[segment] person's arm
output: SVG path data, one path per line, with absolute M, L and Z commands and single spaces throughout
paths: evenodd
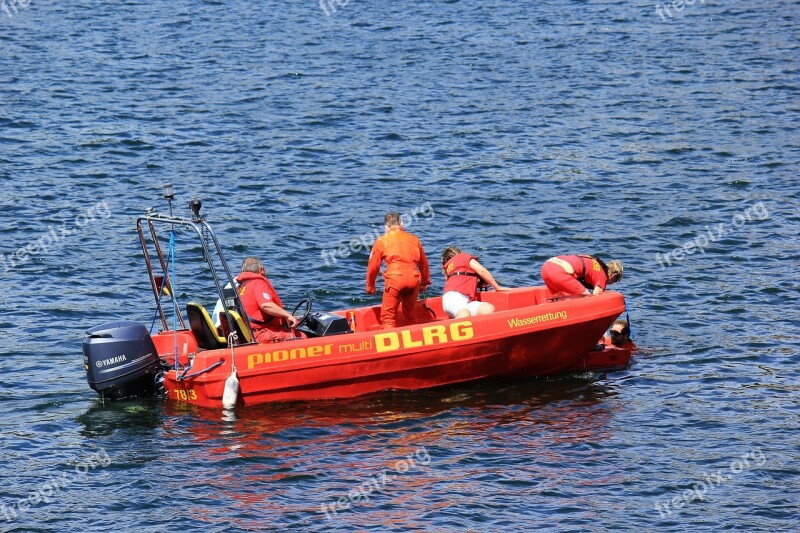
M 378 238 L 374 244 L 372 249 L 367 268 L 366 289 L 367 294 L 371 295 L 376 293 L 376 281 L 379 273 L 383 255 L 383 242 L 381 238 Z
M 608 279 L 604 272 L 602 270 L 596 273 L 596 279 L 591 280 L 594 285 L 594 289 L 590 294 L 594 295 L 598 295 L 603 293 L 605 289 Z
M 426 291 L 427 287 L 431 285 L 430 272 L 430 267 L 424 250 L 420 241 L 419 247 L 420 255 L 419 267 L 421 275 L 420 286 L 422 292 Z
M 471 259 L 469 263 L 470 268 L 476 272 L 480 277 L 483 280 L 497 291 L 505 291 L 510 289 L 500 286 L 493 277 L 492 274 L 475 259 Z
M 297 323 L 297 319 L 287 311 L 271 301 L 267 301 L 262 303 L 261 303 L 260 307 L 262 311 L 270 315 L 281 318 L 285 319 L 291 328 L 295 327 Z

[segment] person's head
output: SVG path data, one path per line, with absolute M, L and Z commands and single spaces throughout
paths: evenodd
M 623 346 L 630 341 L 630 330 L 627 321 L 619 319 L 614 322 L 611 327 L 610 334 L 610 338 L 613 345 L 619 347 Z
M 394 227 L 402 227 L 402 224 L 400 214 L 395 212 L 385 214 L 385 220 L 384 224 L 387 229 Z
M 449 246 L 444 249 L 441 256 L 442 260 L 442 265 L 444 265 L 451 259 L 462 252 L 458 247 L 453 246 Z
M 262 261 L 255 257 L 248 257 L 243 260 L 241 271 L 244 272 L 249 272 L 258 273 L 265 276 L 266 274 L 266 270 L 264 265 Z
M 612 284 L 617 282 L 621 280 L 623 276 L 623 267 L 621 262 L 617 260 L 612 260 L 607 263 L 608 271 L 608 284 Z

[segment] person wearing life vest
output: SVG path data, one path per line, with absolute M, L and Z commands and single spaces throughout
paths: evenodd
M 402 309 L 402 317 L 405 324 L 413 324 L 415 320 L 416 301 L 420 290 L 425 291 L 430 284 L 429 264 L 420 240 L 414 235 L 404 230 L 398 213 L 390 213 L 385 216 L 385 233 L 374 242 L 368 264 L 366 282 L 366 292 L 371 295 L 376 293 L 376 281 L 382 262 L 387 263 L 383 274 L 384 280 L 384 288 L 380 318 L 383 328 L 392 328 L 396 326 L 398 308 Z
M 242 265 L 242 271 L 236 279 L 238 286 L 238 292 L 256 341 L 260 343 L 267 343 L 281 341 L 297 337 L 289 328 L 294 328 L 297 324 L 297 319 L 282 307 L 282 303 L 277 293 L 266 276 L 266 270 L 262 261 L 254 257 L 246 257 Z
M 603 343 L 608 346 L 633 350 L 637 347 L 630 338 L 630 328 L 626 320 L 618 319 L 612 325 L 608 336 L 603 336 Z
M 588 295 L 600 295 L 608 285 L 618 282 L 622 279 L 623 269 L 621 262 L 614 260 L 605 263 L 596 257 L 585 255 L 564 255 L 550 258 L 546 261 L 541 270 L 542 277 L 553 297 Z
M 442 304 L 444 310 L 452 318 L 463 318 L 471 316 L 491 314 L 496 310 L 491 303 L 475 301 L 479 284 L 486 284 L 498 291 L 508 290 L 497 283 L 490 272 L 480 264 L 477 257 L 464 253 L 459 248 L 451 246 L 444 249 L 442 253 L 442 267 L 446 280 L 443 293 Z

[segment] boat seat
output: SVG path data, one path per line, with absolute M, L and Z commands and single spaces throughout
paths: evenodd
M 220 336 L 207 311 L 202 305 L 194 302 L 188 302 L 186 306 L 190 327 L 200 349 L 214 349 L 225 348 L 227 344 L 225 337 Z
M 248 329 L 238 312 L 229 309 L 229 310 L 222 312 L 229 314 L 233 322 L 240 344 L 253 343 L 254 341 L 251 337 Z M 220 320 L 221 328 L 226 339 L 230 334 L 230 330 L 228 321 L 224 316 L 220 316 Z

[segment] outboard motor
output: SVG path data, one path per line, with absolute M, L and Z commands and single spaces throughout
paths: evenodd
M 162 363 L 146 327 L 140 323 L 129 321 L 118 321 L 97 326 L 88 330 L 82 344 L 87 380 L 91 388 L 105 398 L 116 399 L 152 397 L 158 393 L 156 379 L 162 368 Z

